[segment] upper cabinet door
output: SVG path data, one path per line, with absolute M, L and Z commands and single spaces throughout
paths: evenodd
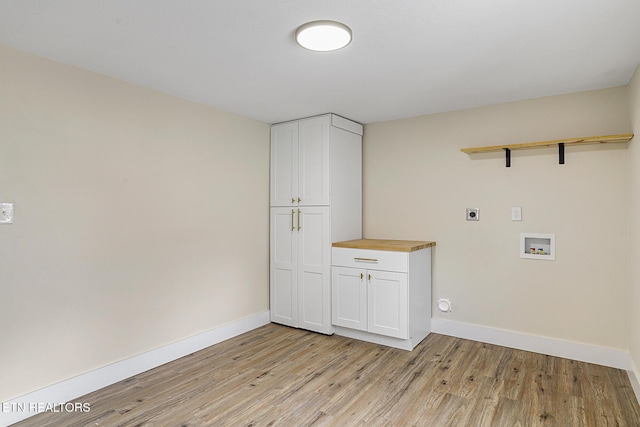
M 270 206 L 298 206 L 297 200 L 299 190 L 298 179 L 299 155 L 298 146 L 299 134 L 297 122 L 275 125 L 271 127 L 271 143 L 270 202 Z
M 313 118 L 271 126 L 271 161 L 270 186 L 271 190 L 270 201 L 270 206 L 325 206 L 330 204 L 330 179 L 329 150 L 331 126 L 330 121 L 330 116 L 322 116 Z
M 330 205 L 330 185 L 329 150 L 331 126 L 330 121 L 330 116 L 322 116 L 299 121 L 299 144 L 298 153 L 299 163 L 298 194 L 296 198 L 300 205 L 313 206 Z

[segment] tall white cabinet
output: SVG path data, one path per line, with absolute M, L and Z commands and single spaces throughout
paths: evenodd
M 334 241 L 362 238 L 362 125 L 333 114 L 319 116 L 273 125 L 271 131 L 270 214 L 270 314 L 273 322 L 327 334 L 335 332 L 331 320 L 331 248 Z

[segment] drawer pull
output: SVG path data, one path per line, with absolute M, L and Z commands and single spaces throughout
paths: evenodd
M 377 263 L 378 261 L 378 259 L 368 258 L 364 258 L 354 257 L 354 261 L 359 262 L 372 262 Z

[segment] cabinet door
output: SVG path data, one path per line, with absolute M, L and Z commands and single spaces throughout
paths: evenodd
M 295 225 L 296 209 L 290 208 L 281 208 L 271 208 L 270 217 L 270 315 L 273 322 L 295 327 L 298 325 L 297 256 L 298 245 L 297 241 L 298 233 Z
M 329 223 L 330 207 L 300 207 L 296 209 L 299 220 L 297 224 L 298 240 L 298 293 L 299 327 L 310 330 L 323 333 L 333 333 L 333 328 L 331 324 L 330 276 L 331 266 L 330 262 L 331 248 Z
M 332 323 L 335 325 L 365 331 L 367 330 L 367 291 L 366 270 L 360 269 L 334 266 L 332 269 Z
M 408 339 L 408 281 L 406 273 L 401 273 L 382 271 L 368 270 L 368 331 L 371 332 L 403 339 Z
M 271 141 L 270 202 L 271 206 L 297 206 L 297 199 L 299 191 L 298 182 L 299 155 L 298 146 L 299 133 L 298 128 L 298 122 L 286 123 L 272 126 L 271 131 Z
M 331 127 L 329 116 L 323 116 L 299 121 L 299 178 L 298 196 L 302 205 L 311 206 L 330 205 L 330 189 L 329 148 Z

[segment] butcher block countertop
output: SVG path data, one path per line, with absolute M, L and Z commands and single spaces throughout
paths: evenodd
M 436 242 L 426 241 L 400 240 L 368 239 L 359 239 L 354 240 L 335 242 L 331 245 L 334 247 L 358 249 L 364 249 L 390 251 L 407 252 L 413 252 L 425 248 L 435 246 Z

